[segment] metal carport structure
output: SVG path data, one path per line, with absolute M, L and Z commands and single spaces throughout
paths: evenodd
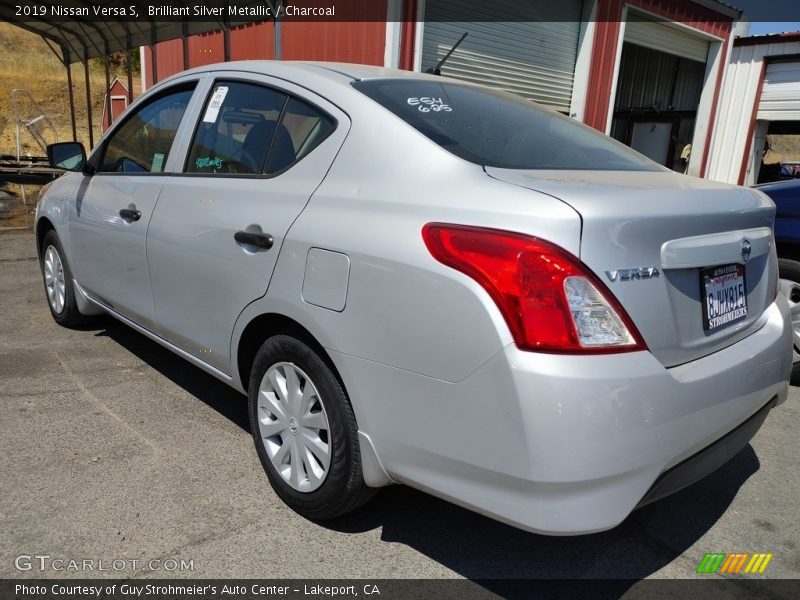
M 77 138 L 74 97 L 72 87 L 71 65 L 77 62 L 83 63 L 86 84 L 87 114 L 90 146 L 94 146 L 89 69 L 89 59 L 104 58 L 106 90 L 110 85 L 109 55 L 116 52 L 128 52 L 142 46 L 150 46 L 153 80 L 157 82 L 157 43 L 181 38 L 184 45 L 184 67 L 188 68 L 187 36 L 217 30 L 223 30 L 226 62 L 230 57 L 230 28 L 233 22 L 225 16 L 202 21 L 185 17 L 157 18 L 145 17 L 147 4 L 134 1 L 119 2 L 114 0 L 90 1 L 61 0 L 58 5 L 76 14 L 86 11 L 91 17 L 54 17 L 47 10 L 51 5 L 31 3 L 29 7 L 42 6 L 42 14 L 30 9 L 28 14 L 17 15 L 21 3 L 13 0 L 0 0 L 0 19 L 39 35 L 43 39 L 66 68 L 73 141 Z M 122 16 L 95 16 L 95 8 L 116 8 L 122 5 L 138 8 L 140 16 L 134 18 Z M 243 7 L 262 7 L 275 15 L 275 4 L 272 0 L 254 1 L 244 0 L 236 4 Z M 133 101 L 132 71 L 128 62 L 127 75 L 129 102 Z M 263 21 L 268 19 L 256 18 L 237 18 L 236 23 Z M 228 7 L 228 2 L 205 2 L 209 6 Z M 110 98 L 106 94 L 106 110 L 110 113 Z M 275 35 L 277 46 L 280 36 Z

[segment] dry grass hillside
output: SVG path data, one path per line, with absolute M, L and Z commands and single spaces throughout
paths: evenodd
M 782 179 L 781 170 L 781 163 L 795 163 L 800 162 L 800 135 L 783 134 L 777 135 L 773 134 L 768 136 L 768 149 L 764 155 L 758 177 L 758 183 L 765 183 Z
M 30 91 L 34 100 L 53 123 L 60 141 L 72 139 L 66 70 L 44 41 L 38 36 L 8 23 L 0 23 L 0 154 L 13 154 L 15 150 L 14 113 L 11 100 L 11 91 L 15 88 L 25 88 Z M 72 70 L 78 140 L 88 146 L 89 142 L 83 66 L 79 63 L 72 65 Z M 90 69 L 90 79 L 92 94 L 93 127 L 96 142 L 99 136 L 105 85 L 103 67 L 99 64 Z M 42 156 L 42 152 L 33 139 L 23 132 L 23 152 Z M 139 79 L 134 78 L 134 92 L 137 96 L 140 90 Z M 125 81 L 124 71 L 118 74 Z M 112 79 L 117 74 L 112 71 Z
M 31 94 L 34 101 L 51 121 L 59 141 L 72 140 L 72 134 L 66 70 L 54 53 L 40 37 L 8 23 L 0 23 L 0 154 L 16 154 L 15 122 L 11 91 L 16 88 L 26 88 Z M 31 212 L 38 195 L 38 186 L 25 186 L 23 204 L 23 189 L 15 184 L 0 188 L 0 232 L 31 224 Z M 83 66 L 79 63 L 72 66 L 73 86 L 78 141 L 89 147 L 84 71 Z M 102 63 L 98 62 L 90 68 L 91 100 L 93 119 L 94 142 L 99 139 L 105 86 L 105 78 Z M 21 153 L 42 157 L 44 152 L 23 127 L 21 138 Z M 54 141 L 52 132 L 46 128 L 43 136 L 48 143 Z M 138 76 L 134 81 L 134 93 L 137 97 L 141 89 Z M 118 75 L 126 82 L 124 70 Z M 27 114 L 22 118 L 30 118 L 37 115 Z M 117 74 L 112 70 L 112 79 Z
M 764 157 L 764 164 L 790 162 L 800 162 L 800 135 L 769 135 L 770 149 Z

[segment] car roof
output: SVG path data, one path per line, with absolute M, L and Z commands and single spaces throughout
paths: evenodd
M 354 80 L 361 80 L 379 78 L 436 79 L 442 78 L 428 74 L 379 66 L 349 63 L 326 62 L 314 61 L 314 62 L 301 63 L 342 74 Z
M 326 98 L 347 112 L 348 109 L 357 110 L 356 106 L 349 104 L 366 98 L 354 91 L 350 84 L 354 81 L 389 78 L 393 79 L 400 78 L 412 81 L 427 80 L 442 83 L 445 78 L 428 74 L 368 65 L 345 63 L 308 61 L 260 60 L 246 60 L 209 64 L 177 73 L 159 82 L 147 92 L 154 93 L 188 76 L 214 76 L 218 73 L 246 73 L 270 76 L 296 84 Z M 475 85 L 465 82 L 458 82 L 468 85 Z M 449 82 L 457 82 L 449 78 Z
M 223 71 L 241 71 L 282 76 L 294 76 L 300 78 L 315 76 L 343 83 L 349 83 L 354 80 L 360 80 L 380 78 L 396 78 L 441 80 L 440 77 L 422 73 L 371 65 L 348 63 L 312 61 L 254 60 L 246 60 L 210 64 L 183 71 L 163 81 L 165 82 L 177 77 L 191 74 L 208 73 Z

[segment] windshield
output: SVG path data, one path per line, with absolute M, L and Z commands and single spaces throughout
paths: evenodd
M 449 82 L 414 79 L 373 79 L 353 82 L 352 86 L 383 106 L 446 150 L 466 160 L 487 167 L 522 169 L 657 171 L 661 167 L 628 147 L 574 120 L 522 98 L 508 93 Z

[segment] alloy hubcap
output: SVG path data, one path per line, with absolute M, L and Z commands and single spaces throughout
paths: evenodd
M 324 481 L 330 466 L 330 425 L 316 386 L 307 375 L 293 363 L 279 362 L 269 367 L 261 383 L 258 396 L 258 427 L 266 452 L 276 471 L 293 489 L 303 492 L 311 492 L 320 487 Z
M 62 262 L 58 253 L 54 246 L 49 246 L 45 252 L 44 265 L 44 271 L 46 290 L 49 302 L 53 311 L 58 314 L 62 312 L 65 305 L 65 280 L 63 266 Z

